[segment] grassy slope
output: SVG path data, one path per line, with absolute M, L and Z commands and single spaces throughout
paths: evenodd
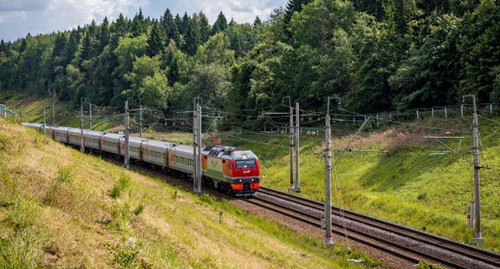
M 337 256 L 344 256 L 347 251 L 340 248 L 335 250 L 322 248 L 322 241 L 293 233 L 288 230 L 235 208 L 228 201 L 218 201 L 209 196 L 197 196 L 176 190 L 164 182 L 125 170 L 54 142 L 38 134 L 33 130 L 0 119 L 0 214 L 0 268 L 73 267 L 103 268 L 107 267 L 202 268 L 311 268 L 356 267 Z M 218 218 L 220 211 L 224 212 L 223 219 Z

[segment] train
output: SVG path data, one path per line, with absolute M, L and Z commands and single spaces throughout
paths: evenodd
M 237 196 L 253 196 L 260 187 L 260 160 L 251 150 L 242 150 L 228 146 L 207 146 L 201 151 L 202 175 L 202 182 L 204 186 L 209 186 L 221 191 Z M 194 171 L 193 164 L 194 160 L 193 147 L 174 143 L 129 136 L 129 155 L 132 160 L 152 165 L 168 172 L 179 173 L 190 178 Z M 84 148 L 99 152 L 111 154 L 115 156 L 124 156 L 125 148 L 125 138 L 124 134 L 102 132 L 90 130 L 84 130 L 68 127 L 45 125 L 45 135 L 56 141 L 74 147 L 80 147 L 82 132 Z M 23 125 L 42 132 L 44 124 L 23 122 Z

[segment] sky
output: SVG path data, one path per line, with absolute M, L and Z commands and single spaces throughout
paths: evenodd
M 287 4 L 288 0 L 181 0 L 51 0 L 0 0 L 0 40 L 13 41 L 26 36 L 29 32 L 32 35 L 45 34 L 72 29 L 89 23 L 93 20 L 100 24 L 105 16 L 111 21 L 116 19 L 120 13 L 131 19 L 141 8 L 145 17 L 159 18 L 168 7 L 173 15 L 178 14 L 183 15 L 186 11 L 188 15 L 202 11 L 208 18 L 212 25 L 221 10 L 229 22 L 232 17 L 237 23 L 253 22 L 257 14 L 262 20 L 266 20 L 274 9 Z

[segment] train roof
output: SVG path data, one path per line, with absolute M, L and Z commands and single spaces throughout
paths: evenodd
M 24 122 L 22 122 L 22 125 L 29 127 L 34 127 L 34 128 L 38 127 L 42 127 L 42 124 L 38 123 Z
M 84 130 L 84 134 L 87 134 L 95 136 L 101 136 L 105 133 L 102 132 L 90 130 Z
M 58 126 L 57 127 L 53 127 L 53 130 L 63 130 L 67 131 L 69 128 L 70 127 Z
M 193 152 L 193 148 L 192 146 L 184 145 L 177 145 L 172 148 L 178 151 L 187 152 L 191 152 L 191 153 Z
M 208 155 L 226 159 L 258 159 L 256 155 L 252 152 L 248 150 L 240 150 L 235 147 L 223 146 L 216 146 L 214 147 L 205 147 L 203 151 L 203 153 Z
M 175 144 L 170 142 L 155 140 L 144 140 L 144 142 L 142 142 L 152 146 L 162 147 L 166 146 L 169 147 L 173 147 L 177 145 Z

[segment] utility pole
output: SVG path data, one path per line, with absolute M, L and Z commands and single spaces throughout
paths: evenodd
M 195 193 L 199 193 L 197 187 L 197 182 L 198 175 L 197 177 L 198 167 L 197 169 L 198 162 L 196 161 L 198 157 L 197 152 L 197 144 L 198 140 L 197 137 L 198 133 L 197 129 L 198 123 L 197 117 L 198 117 L 197 109 L 196 98 L 194 99 L 193 116 L 193 166 L 193 177 L 192 175 L 193 181 L 193 190 Z
M 296 126 L 294 131 L 295 135 L 295 161 L 296 167 L 295 172 L 296 170 L 296 175 L 295 180 L 296 180 L 295 185 L 295 189 L 296 193 L 301 191 L 300 186 L 300 175 L 299 154 L 299 148 L 300 142 L 299 144 L 300 138 L 300 131 L 299 124 L 300 120 L 299 113 L 300 113 L 299 108 L 299 104 L 300 103 L 296 102 L 295 115 L 296 117 L 295 122 Z
M 129 143 L 129 116 L 128 101 L 125 101 L 125 116 L 124 120 L 125 128 L 124 132 L 125 136 L 124 155 L 124 167 L 127 169 L 129 169 L 129 163 L 130 159 L 129 152 L 130 148 Z
M 197 134 L 198 141 L 197 145 L 198 147 L 197 152 L 198 152 L 196 161 L 197 163 L 197 170 L 198 168 L 197 175 L 197 193 L 201 193 L 202 191 L 201 187 L 202 183 L 202 178 L 201 151 L 202 141 L 201 137 L 202 129 L 202 108 L 198 103 L 197 107 L 198 115 L 197 120 L 198 118 L 198 127 L 197 125 L 198 135 Z
M 140 136 L 142 139 L 143 125 L 143 118 L 142 105 L 140 105 L 139 115 L 140 129 Z
M 472 240 L 473 243 L 478 244 L 483 244 L 484 240 L 481 235 L 480 212 L 480 175 L 479 173 L 481 168 L 479 161 L 479 142 L 478 119 L 475 95 L 468 95 L 463 97 L 464 100 L 467 97 L 471 97 L 473 101 L 473 141 L 474 163 L 474 198 L 475 211 L 474 209 L 475 217 L 475 234 Z
M 331 147 L 331 131 L 330 108 L 330 99 L 337 99 L 340 106 L 341 101 L 340 97 L 328 97 L 327 102 L 327 113 L 325 123 L 325 142 L 326 146 L 325 159 L 325 202 L 325 226 L 326 230 L 325 239 L 325 246 L 333 246 L 332 235 L 332 217 L 331 194 L 331 172 L 332 168 L 331 161 L 332 156 Z
M 46 108 L 44 108 L 43 111 L 43 135 L 46 135 Z
M 330 144 L 331 138 L 331 130 L 330 117 L 329 112 L 326 116 L 325 125 L 326 125 L 325 130 L 325 142 L 326 146 L 325 159 L 325 173 L 326 189 L 325 193 L 326 197 L 325 208 L 325 227 L 326 231 L 325 238 L 325 246 L 333 246 L 332 235 L 332 219 L 331 196 L 331 153 L 331 148 Z
M 289 111 L 289 179 L 290 183 L 289 187 L 289 191 L 295 191 L 294 180 L 293 157 L 294 144 L 294 140 L 293 136 L 294 132 L 293 111 L 293 107 L 291 105 L 291 98 L 290 96 L 286 96 L 282 98 L 282 100 L 288 97 Z
M 84 117 L 83 110 L 83 105 L 82 98 L 81 98 L 80 115 L 80 127 L 81 131 L 80 136 L 80 151 L 83 152 L 84 152 L 84 147 L 83 130 L 83 121 Z
M 195 193 L 201 193 L 201 134 L 201 106 L 196 102 L 198 98 L 194 98 L 193 126 L 193 159 L 194 157 L 193 164 L 193 187 Z
M 89 125 L 91 131 L 92 129 L 92 105 L 89 101 Z

